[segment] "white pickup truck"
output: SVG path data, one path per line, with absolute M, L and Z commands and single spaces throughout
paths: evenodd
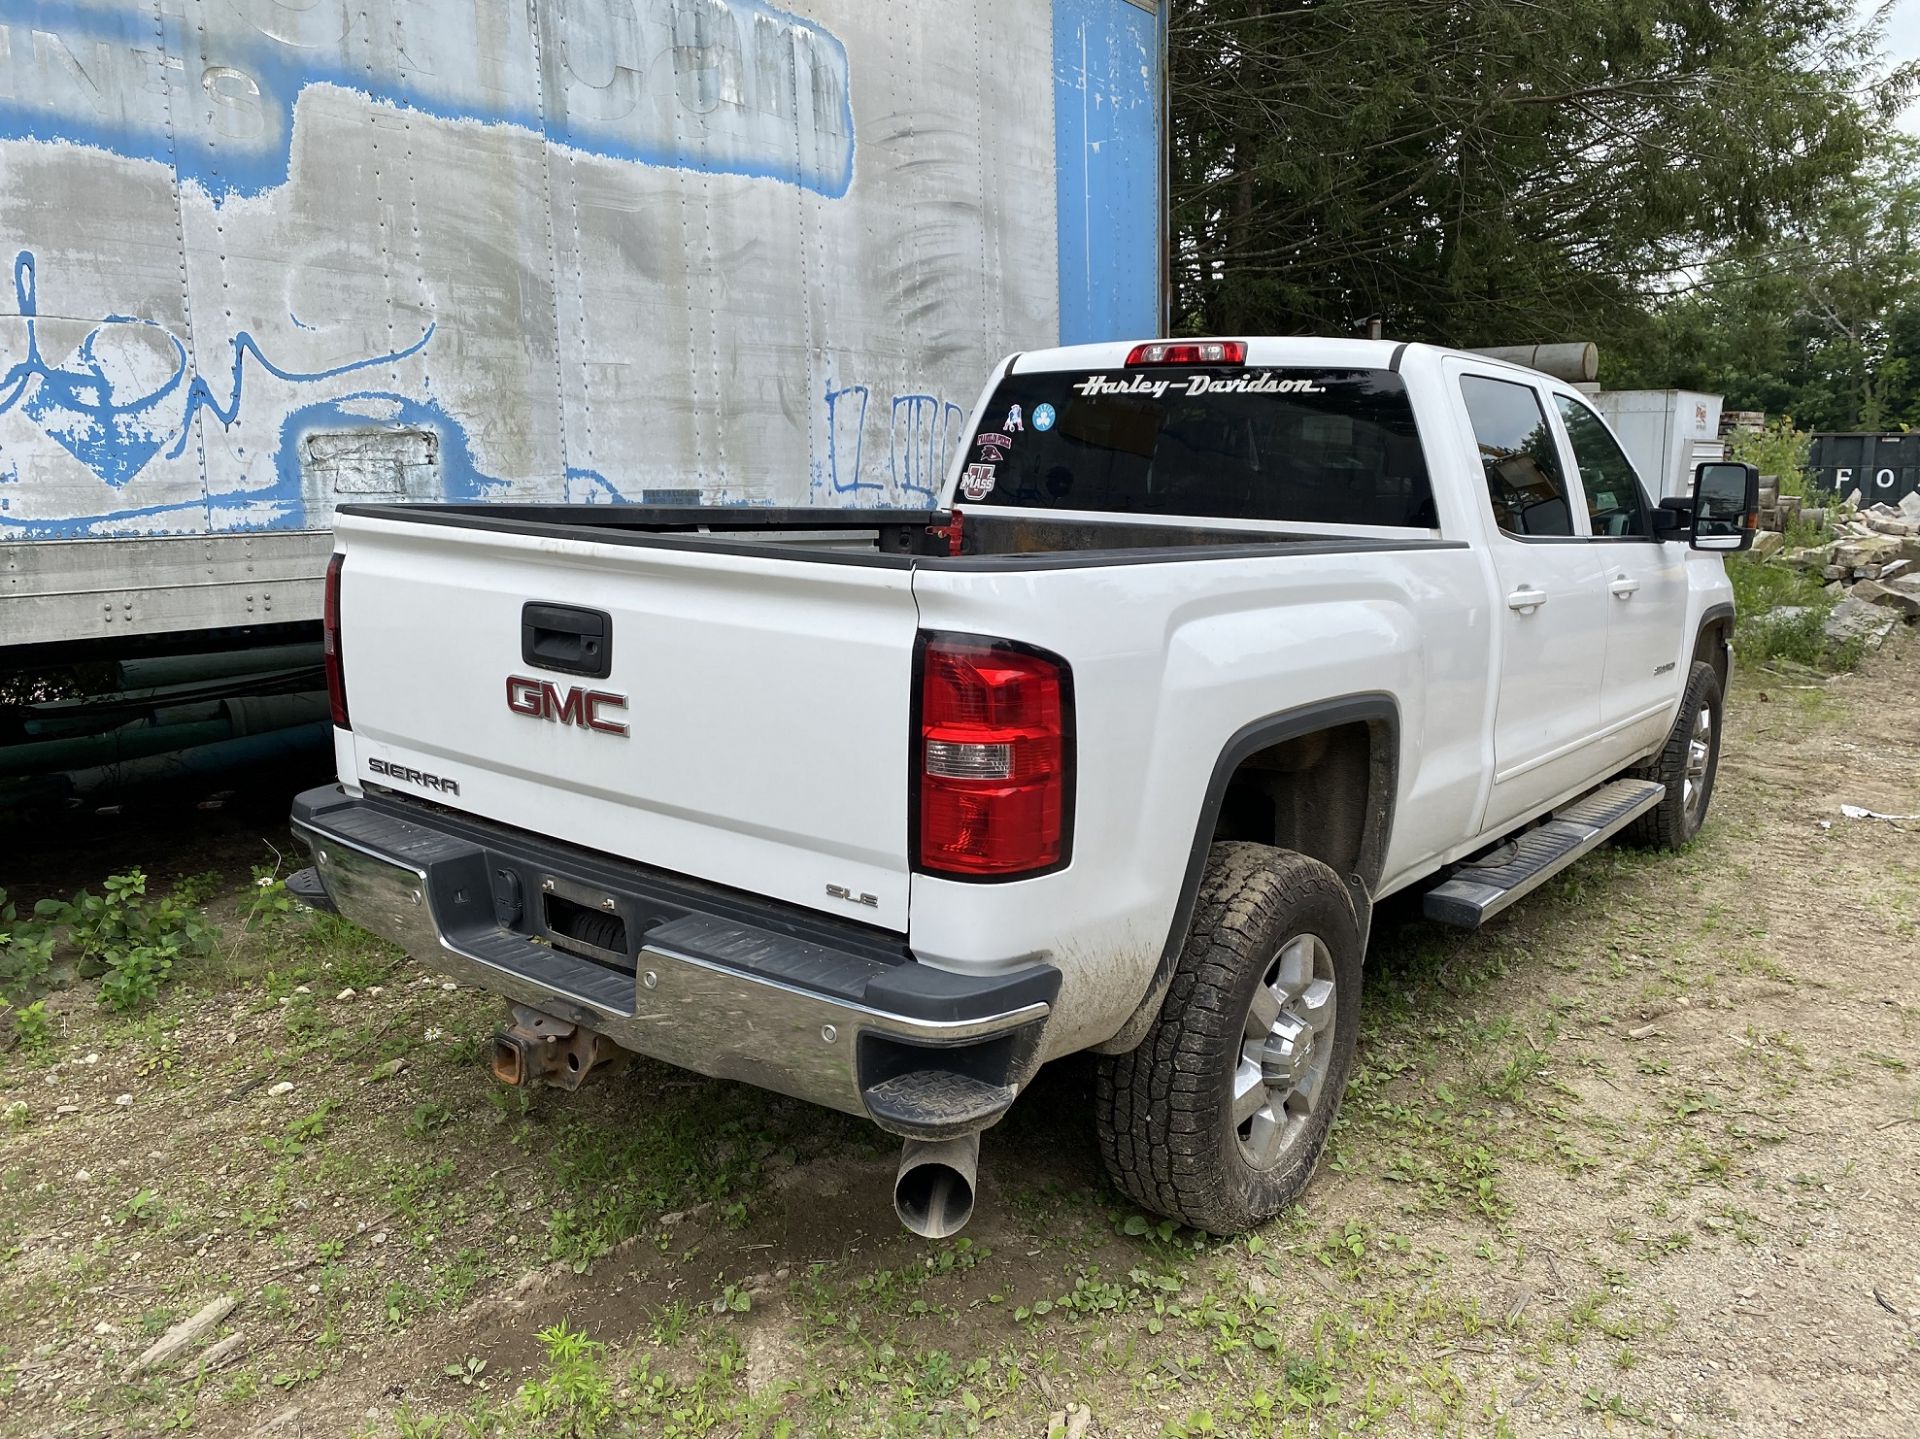
M 1580 393 L 1533 370 L 1423 346 L 1323 338 L 1097 344 L 1012 356 L 991 377 L 933 512 L 432 504 L 343 509 L 327 587 L 326 628 L 340 783 L 298 796 L 292 824 L 314 855 L 295 892 L 398 942 L 431 967 L 512 1002 L 492 1063 L 507 1081 L 572 1084 L 614 1045 L 863 1115 L 906 1141 L 895 1204 L 917 1233 L 950 1234 L 970 1213 L 979 1140 L 1045 1062 L 1086 1049 L 1100 1054 L 1095 1122 L 1112 1182 L 1145 1208 L 1213 1232 L 1239 1232 L 1278 1212 L 1310 1178 L 1352 1065 L 1370 914 L 1381 897 L 1419 885 L 1432 920 L 1474 927 L 1609 835 L 1684 845 L 1700 826 L 1714 787 L 1733 607 L 1719 551 L 1749 543 L 1757 477 L 1746 465 L 1703 465 L 1693 499 L 1652 504 L 1614 437 Z

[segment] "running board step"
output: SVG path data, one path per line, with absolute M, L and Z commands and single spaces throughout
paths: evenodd
M 1667 788 L 1657 781 L 1624 779 L 1602 786 L 1476 862 L 1457 869 L 1451 877 L 1425 894 L 1423 908 L 1427 920 L 1474 930 L 1662 801 Z

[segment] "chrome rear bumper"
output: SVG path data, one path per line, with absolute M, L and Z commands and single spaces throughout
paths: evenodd
M 903 956 L 892 963 L 796 936 L 769 907 L 770 929 L 743 921 L 737 903 L 721 914 L 690 908 L 672 878 L 581 852 L 572 859 L 542 840 L 379 801 L 358 799 L 332 786 L 299 796 L 293 831 L 312 851 L 317 879 L 290 886 L 354 922 L 451 978 L 600 1031 L 620 1046 L 702 1074 L 747 1082 L 851 1113 L 867 1114 L 893 1133 L 938 1138 L 983 1128 L 997 1120 L 1033 1072 L 1059 974 L 1046 965 L 978 979 L 931 969 Z M 632 968 L 562 949 L 542 922 L 541 891 L 591 897 L 626 926 Z M 515 887 L 535 898 L 503 924 L 501 886 Z

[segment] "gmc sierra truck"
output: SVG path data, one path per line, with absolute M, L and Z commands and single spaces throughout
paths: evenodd
M 314 856 L 295 892 L 400 944 L 428 966 L 511 1002 L 491 1063 L 503 1080 L 572 1086 L 615 1046 L 863 1115 L 905 1141 L 895 1206 L 916 1233 L 951 1234 L 971 1213 L 979 1142 L 1045 1062 L 1086 1049 L 1099 1054 L 1095 1123 L 1112 1182 L 1146 1209 L 1219 1234 L 1247 1230 L 1286 1206 L 1311 1177 L 1353 1062 L 1370 914 L 1382 897 L 1418 886 L 1431 920 L 1474 928 L 1610 835 L 1679 847 L 1702 825 L 1714 788 L 1734 610 L 1720 555 L 1750 542 L 1757 477 L 1749 466 L 1702 465 L 1692 498 L 1655 504 L 1584 395 L 1539 373 L 1463 352 L 1366 340 L 1251 339 L 1086 345 L 1011 356 L 991 376 L 933 511 L 840 511 L 438 503 L 344 508 L 326 584 L 325 634 L 340 782 L 297 797 L 292 826 Z

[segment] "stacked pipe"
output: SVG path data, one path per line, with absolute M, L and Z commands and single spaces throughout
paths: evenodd
M 22 741 L 0 746 L 0 810 L 35 801 L 87 798 L 108 790 L 160 780 L 207 776 L 323 748 L 331 730 L 317 643 L 120 661 L 110 672 L 108 693 L 48 699 L 24 706 L 18 728 Z

